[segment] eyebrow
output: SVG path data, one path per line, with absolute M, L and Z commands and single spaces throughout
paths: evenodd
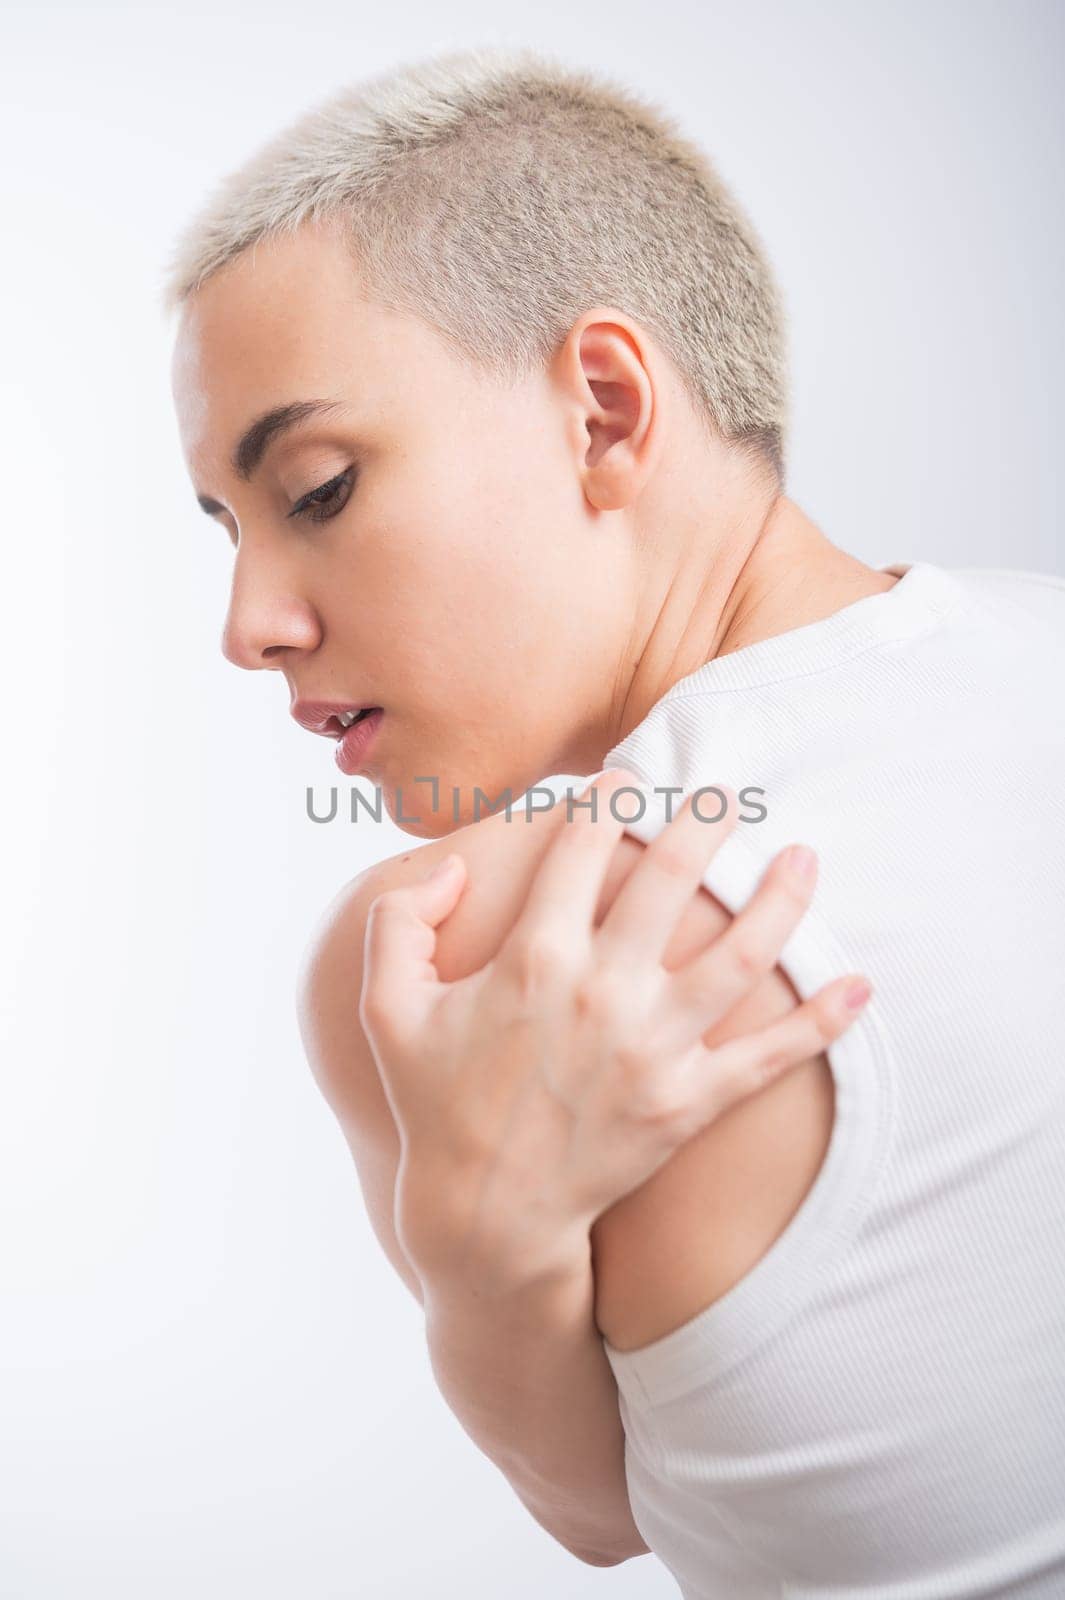
M 245 431 L 234 448 L 231 459 L 233 469 L 244 482 L 250 481 L 270 446 L 278 436 L 308 419 L 333 414 L 344 409 L 343 402 L 336 400 L 311 400 L 293 402 L 273 408 L 256 418 Z M 203 510 L 212 515 L 225 509 L 221 503 L 209 496 L 197 494 L 197 501 Z

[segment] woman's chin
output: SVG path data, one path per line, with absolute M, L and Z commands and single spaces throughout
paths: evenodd
M 442 784 L 407 780 L 397 783 L 382 780 L 376 784 L 383 808 L 394 825 L 402 831 L 418 838 L 431 839 L 443 837 L 464 824 L 462 816 L 455 817 L 451 793 Z
M 505 810 L 508 798 L 504 786 L 490 787 L 475 778 L 467 781 L 454 773 L 432 779 L 428 775 L 399 782 L 389 782 L 382 778 L 378 783 L 384 809 L 393 823 L 403 831 L 425 839 L 445 837 L 460 828 Z M 510 791 L 511 802 L 520 795 L 521 791 Z

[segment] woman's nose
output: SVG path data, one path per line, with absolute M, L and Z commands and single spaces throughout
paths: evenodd
M 263 581 L 263 577 L 252 578 L 249 574 L 235 576 L 221 641 L 222 654 L 232 663 L 247 670 L 278 669 L 289 650 L 314 650 L 319 645 L 321 630 L 315 610 L 307 599 L 289 588 Z

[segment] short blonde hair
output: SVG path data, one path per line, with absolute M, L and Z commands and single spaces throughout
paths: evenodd
M 615 305 L 646 327 L 673 362 L 702 422 L 783 480 L 787 389 L 784 313 L 759 237 L 703 152 L 681 134 L 672 119 L 615 83 L 551 61 L 531 50 L 476 49 L 439 55 L 355 84 L 304 115 L 222 183 L 180 236 L 167 269 L 163 305 L 173 311 L 212 274 L 260 240 L 318 218 L 338 221 L 348 231 L 365 294 L 429 322 L 459 353 L 502 381 L 516 381 L 550 358 L 582 312 L 599 303 Z

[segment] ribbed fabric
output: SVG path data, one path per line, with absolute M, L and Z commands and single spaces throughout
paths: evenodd
M 760 787 L 767 818 L 735 826 L 706 872 L 705 884 L 732 911 L 741 909 L 779 848 L 801 839 L 819 852 L 819 880 L 811 907 L 780 958 L 802 997 L 851 969 L 867 973 L 876 991 L 865 1011 L 829 1052 L 837 1099 L 829 1151 L 810 1192 L 780 1237 L 740 1282 L 680 1328 L 633 1352 L 604 1345 L 619 1387 L 631 1505 L 643 1538 L 676 1577 L 685 1600 L 971 1600 L 986 1596 L 1065 1598 L 1065 985 L 1065 581 L 1034 574 L 916 564 L 885 568 L 901 581 L 822 620 L 709 661 L 675 685 L 603 763 L 629 767 L 648 785 Z M 666 824 L 666 799 L 647 793 L 647 812 L 628 829 L 648 841 Z M 563 774 L 546 782 L 557 796 L 590 780 Z

